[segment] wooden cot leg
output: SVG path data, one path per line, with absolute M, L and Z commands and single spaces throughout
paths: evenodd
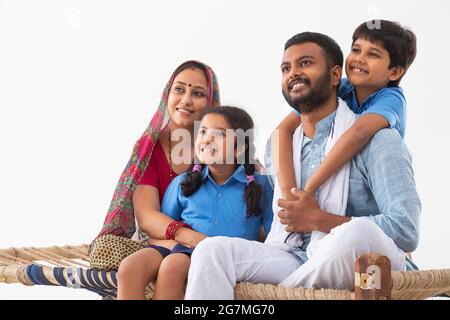
M 392 284 L 391 279 L 391 261 L 385 256 L 373 253 L 360 256 L 355 262 L 355 300 L 391 300 L 391 294 Z

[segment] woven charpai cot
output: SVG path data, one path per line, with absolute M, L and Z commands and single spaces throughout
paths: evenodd
M 121 260 L 128 255 L 142 248 L 144 244 L 120 237 L 108 235 L 100 238 L 91 245 L 90 252 L 88 245 L 68 246 L 57 246 L 45 248 L 12 248 L 0 250 L 0 283 L 20 283 L 24 285 L 42 285 L 65 286 L 70 288 L 85 289 L 95 292 L 104 297 L 115 299 L 117 288 L 116 271 Z M 392 299 L 424 299 L 450 292 L 450 269 L 392 272 Z M 237 283 L 235 290 L 235 298 L 246 300 L 321 300 L 325 299 L 338 300 L 345 300 L 354 299 L 354 292 L 347 290 L 315 289 L 301 288 L 290 288 L 266 284 L 254 284 L 246 283 Z M 147 289 L 146 298 L 151 299 L 154 287 L 152 283 Z

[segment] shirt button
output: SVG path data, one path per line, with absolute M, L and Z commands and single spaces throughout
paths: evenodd
M 315 167 L 315 165 L 313 163 L 311 166 L 311 169 L 314 169 Z

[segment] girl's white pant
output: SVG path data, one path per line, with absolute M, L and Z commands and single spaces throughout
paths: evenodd
M 377 225 L 367 218 L 356 218 L 333 229 L 322 239 L 316 242 L 307 262 L 303 263 L 293 254 L 264 243 L 237 238 L 223 237 L 213 237 L 203 240 L 195 249 L 192 256 L 185 299 L 234 299 L 234 287 L 237 282 L 244 281 L 255 283 L 266 283 L 292 287 L 350 289 L 354 289 L 354 261 L 361 255 L 367 253 L 376 253 L 387 256 L 391 262 L 391 267 L 393 271 L 405 270 L 405 254 Z

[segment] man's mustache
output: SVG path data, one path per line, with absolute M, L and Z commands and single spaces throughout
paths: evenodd
M 307 86 L 311 86 L 311 81 L 306 77 L 299 76 L 295 76 L 294 78 L 289 81 L 288 86 L 288 90 L 292 90 L 293 86 L 298 83 L 303 84 Z

